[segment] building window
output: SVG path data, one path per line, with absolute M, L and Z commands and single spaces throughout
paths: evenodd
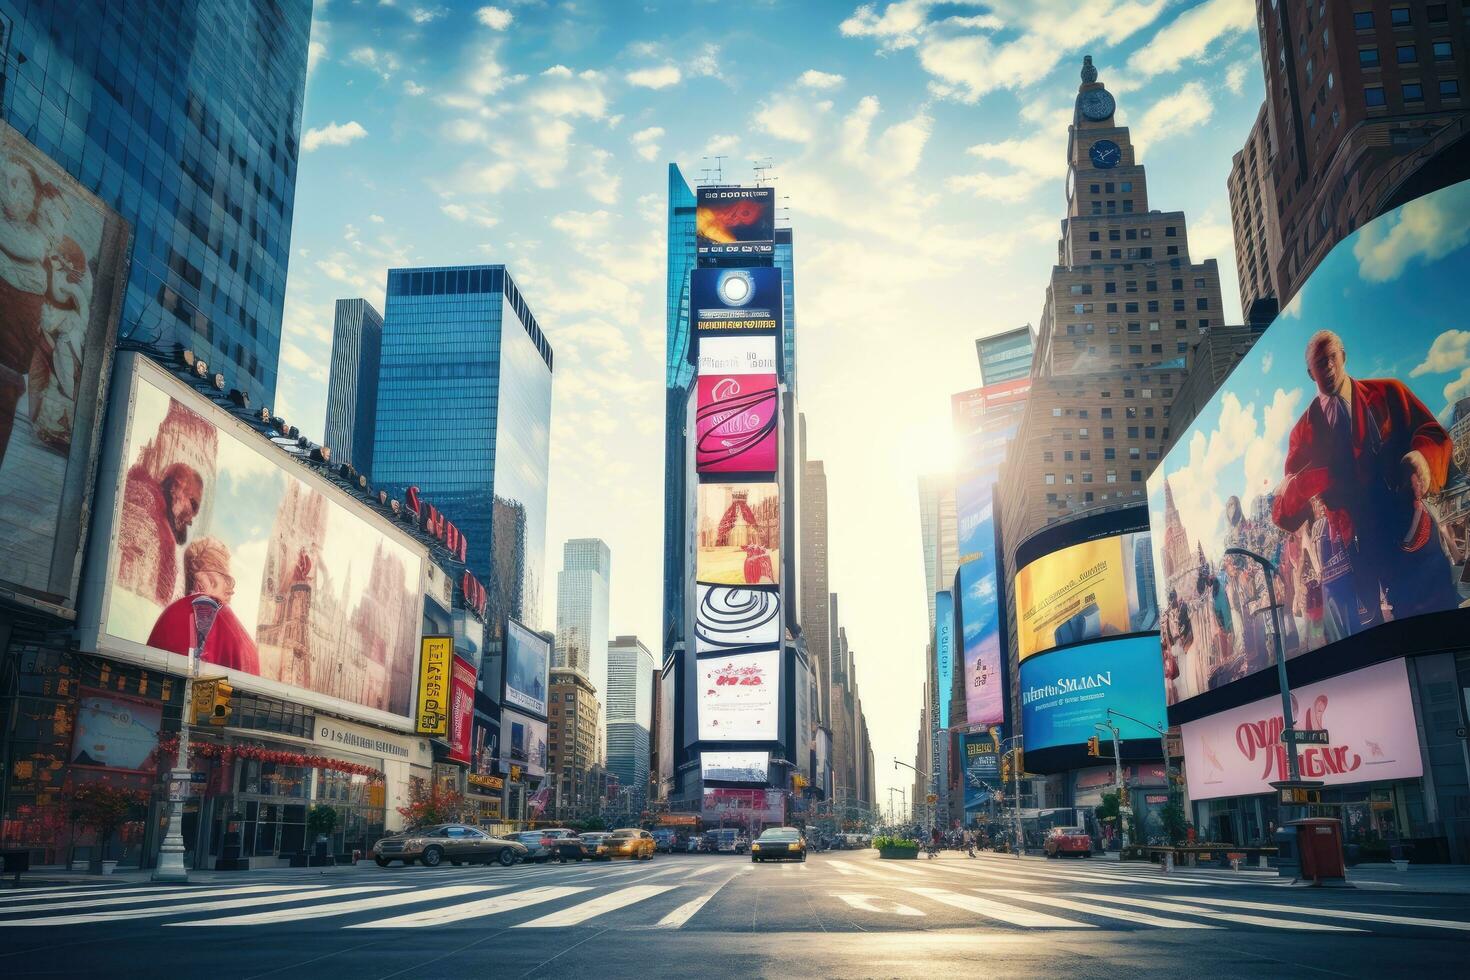
M 1436 61 L 1445 61 L 1453 59 L 1453 54 L 1452 43 L 1448 41 L 1435 41 L 1433 44 L 1433 56 Z
M 1143 478 L 1142 471 L 1140 470 L 1131 470 L 1131 482 L 1141 482 Z
M 1177 228 L 1174 226 L 1166 226 L 1165 231 L 1165 237 L 1177 237 Z
M 1427 18 L 1430 23 L 1443 23 L 1448 21 L 1448 13 L 1447 4 L 1440 3 L 1438 4 L 1429 4 L 1426 9 L 1427 14 Z
M 1423 102 L 1423 88 L 1421 83 L 1405 83 L 1402 87 L 1403 98 L 1405 102 Z
M 1087 239 L 1091 242 L 1098 242 L 1100 239 L 1100 233 L 1097 231 L 1090 231 Z
M 1055 473 L 1044 473 L 1044 485 L 1055 485 L 1056 481 Z
M 1391 24 L 1394 28 L 1408 26 L 1412 23 L 1410 8 L 1407 7 L 1395 7 L 1390 10 Z
M 1117 475 L 1116 470 L 1110 469 L 1106 471 L 1105 479 L 1106 477 L 1106 482 L 1111 484 L 1117 482 Z
M 1371 30 L 1374 26 L 1374 14 L 1370 11 L 1364 12 L 1355 12 L 1353 16 L 1355 30 Z
M 1102 256 L 1101 250 L 1090 250 L 1090 260 L 1101 260 Z
M 1396 46 L 1396 59 L 1399 64 L 1417 63 L 1417 56 L 1416 45 L 1412 44 L 1401 44 Z
M 1048 503 L 1057 503 L 1058 501 L 1057 494 L 1053 492 L 1046 494 L 1046 499 Z
M 1458 80 L 1452 79 L 1447 79 L 1439 81 L 1439 94 L 1442 99 L 1458 99 L 1460 95 L 1459 85 Z
M 1380 63 L 1379 53 L 1376 47 L 1359 48 L 1359 56 L 1360 66 L 1364 68 L 1375 68 L 1379 67 Z
M 1103 427 L 1102 434 L 1103 439 L 1110 440 L 1114 438 L 1114 427 Z
M 1207 297 L 1198 297 L 1196 301 L 1196 310 L 1209 310 L 1209 302 Z
M 1064 474 L 1064 485 L 1074 485 L 1075 481 L 1073 473 Z

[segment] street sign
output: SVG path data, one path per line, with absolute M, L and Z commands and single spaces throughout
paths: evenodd
M 1281 805 L 1313 805 L 1320 804 L 1321 800 L 1320 790 L 1296 788 L 1279 789 Z
M 208 773 L 202 772 L 191 772 L 190 777 L 190 782 L 194 784 L 200 784 L 207 783 L 208 779 Z
M 1330 744 L 1328 731 L 1319 729 L 1293 729 L 1283 731 L 1281 737 L 1282 742 L 1293 741 L 1297 744 L 1322 745 Z

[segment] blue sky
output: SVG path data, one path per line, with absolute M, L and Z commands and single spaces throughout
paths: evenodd
M 727 182 L 751 179 L 753 160 L 768 160 L 796 241 L 798 364 L 812 455 L 826 462 L 830 498 L 832 588 L 839 593 L 879 760 L 913 755 L 927 625 L 917 503 L 917 476 L 951 467 L 949 395 L 979 384 L 974 339 L 1039 319 L 1064 207 L 1066 133 L 1083 53 L 1091 53 L 1147 163 L 1152 207 L 1187 211 L 1193 256 L 1219 259 L 1228 321 L 1239 321 L 1226 187 L 1230 158 L 1242 145 L 1263 96 L 1253 0 L 1002 0 L 986 3 L 669 2 L 317 2 L 277 407 L 306 432 L 321 433 L 334 299 L 363 295 L 381 308 L 385 269 L 404 264 L 506 262 L 556 349 L 544 625 L 554 620 L 553 572 L 567 537 L 602 536 L 613 550 L 612 628 L 657 646 L 661 584 L 664 213 L 667 162 L 677 161 L 692 182 L 721 155 Z M 905 781 L 880 764 L 880 795 Z

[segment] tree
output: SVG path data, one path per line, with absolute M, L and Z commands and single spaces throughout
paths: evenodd
M 1170 801 L 1159 811 L 1167 839 L 1172 844 L 1179 844 L 1183 842 L 1186 836 L 1187 828 L 1187 822 L 1182 804 L 1179 799 L 1171 794 Z
M 336 809 L 328 804 L 322 803 L 312 807 L 308 813 L 306 823 L 307 829 L 314 839 L 318 836 L 330 837 L 336 827 L 338 816 Z
M 438 785 L 419 777 L 411 777 L 408 804 L 396 809 L 404 819 L 407 829 L 411 830 L 426 826 L 460 821 L 465 805 L 464 796 L 456 791 L 441 789 Z
M 98 782 L 84 784 L 73 790 L 70 799 L 71 817 L 75 825 L 95 831 L 98 837 L 98 848 L 91 861 L 91 871 L 99 872 L 109 846 L 119 827 L 130 819 L 136 810 L 146 802 L 143 792 Z

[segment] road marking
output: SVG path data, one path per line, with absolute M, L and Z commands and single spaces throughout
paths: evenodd
M 1000 895 L 1015 900 L 1029 901 L 1055 907 L 1162 928 L 1179 929 L 1199 929 L 1212 930 L 1220 927 L 1186 920 L 1161 918 L 1133 910 L 1114 910 L 1057 897 L 1050 894 L 1043 895 L 1024 891 L 998 889 L 987 891 L 987 894 Z
M 912 875 L 924 876 L 926 872 L 915 867 L 911 867 L 900 863 L 894 863 L 884 866 L 884 871 L 893 872 L 899 872 Z M 879 872 L 868 871 L 868 873 L 878 877 Z M 855 866 L 861 871 L 864 870 L 859 866 Z
M 678 929 L 698 912 L 717 893 L 711 892 L 683 904 L 663 917 L 656 925 L 657 928 Z
M 1097 902 L 1139 907 L 1211 918 L 1268 928 L 1299 931 L 1348 932 L 1361 932 L 1366 931 L 1321 923 L 1276 919 L 1222 912 L 1212 909 L 1180 902 L 1159 901 L 1111 895 L 1101 895 L 1073 892 L 1069 896 Z
M 892 907 L 884 908 L 875 904 L 880 900 L 870 895 L 858 893 L 831 893 L 836 897 L 840 899 L 853 908 L 863 911 L 881 914 L 891 914 L 914 917 L 924 917 L 925 913 L 910 906 L 884 899 Z
M 1117 885 L 1159 884 L 1157 879 L 1139 880 L 1132 877 L 1110 874 L 1106 872 L 1083 872 L 1075 874 L 1059 871 L 1043 871 L 1036 869 L 1003 868 L 992 871 L 954 867 L 941 864 L 931 865 L 926 863 L 926 867 L 953 873 L 1014 880 L 1018 878 L 1030 881 L 1061 882 L 1069 884 L 1094 883 L 1100 885 Z M 1201 887 L 1199 883 L 1181 883 L 1187 887 Z
M 1069 929 L 1091 929 L 1096 927 L 1089 923 L 1081 923 L 1020 907 L 1006 905 L 983 898 L 932 888 L 907 888 L 906 890 L 938 902 L 1011 924 L 1026 927 Z
M 455 885 L 408 892 L 398 892 L 350 901 L 317 905 L 306 908 L 286 908 L 263 912 L 211 919 L 207 918 L 165 924 L 170 927 L 215 927 L 248 926 L 314 919 L 397 905 L 405 905 L 458 897 L 463 895 L 507 888 L 509 885 Z
M 885 877 L 873 870 L 850 864 L 840 861 L 831 861 L 831 866 L 840 872 L 849 875 L 856 874 L 876 878 Z
M 23 888 L 11 893 L 0 895 L 0 904 L 29 901 L 35 899 L 59 899 L 101 894 L 126 894 L 143 892 L 168 891 L 177 886 L 163 885 L 155 885 L 135 887 L 117 887 L 105 885 L 76 887 L 53 887 L 41 889 L 33 889 Z
M 1350 920 L 1378 922 L 1462 931 L 1470 931 L 1470 922 L 1390 915 L 1385 913 L 1374 913 L 1328 909 L 1306 906 L 1296 906 L 1190 896 L 1190 900 L 1204 904 L 1263 911 L 1271 911 Z
M 590 890 L 586 887 L 570 886 L 548 886 L 490 898 L 464 904 L 412 913 L 372 922 L 358 923 L 344 927 L 351 929 L 394 928 L 413 928 L 440 925 L 506 912 L 562 898 Z
M 846 876 L 852 876 L 858 873 L 839 862 L 831 862 L 830 866 L 840 874 Z
M 254 885 L 223 888 L 151 889 L 151 893 L 117 897 L 95 897 L 91 899 L 43 903 L 22 908 L 0 910 L 4 914 L 40 912 L 76 908 L 93 908 L 146 903 L 165 897 L 170 900 L 177 898 L 199 899 L 208 896 L 240 895 L 276 891 L 299 890 L 313 886 L 307 885 Z
M 121 910 L 91 914 L 80 914 L 56 916 L 42 916 L 25 919 L 0 920 L 0 927 L 69 925 L 148 918 L 165 917 L 201 912 L 280 904 L 346 895 L 393 890 L 393 886 L 356 886 L 344 888 L 326 888 L 304 891 L 294 890 L 272 895 L 258 895 L 230 900 L 176 904 L 153 908 Z M 281 890 L 265 886 L 258 886 L 268 890 Z M 288 886 L 295 889 L 303 886 Z
M 711 864 L 703 867 L 697 868 L 689 872 L 685 876 L 686 879 L 692 879 L 720 869 L 720 866 Z
M 545 928 L 571 926 L 577 925 L 587 920 L 641 902 L 671 890 L 676 886 L 668 885 L 635 885 L 606 894 L 582 903 L 518 925 L 514 928 Z

